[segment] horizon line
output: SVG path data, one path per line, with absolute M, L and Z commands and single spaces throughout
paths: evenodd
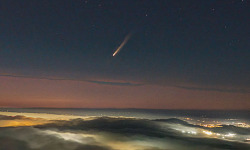
M 177 108 L 179 109 L 173 108 L 175 109 L 167 108 L 130 108 L 132 107 L 124 108 L 116 108 L 108 107 L 110 108 L 106 107 L 105 108 L 97 107 L 88 108 L 84 107 L 1 107 L 0 105 L 0 109 L 115 109 L 119 110 L 117 109 L 124 110 L 128 109 L 131 110 L 184 110 L 188 111 L 191 110 L 189 111 L 196 110 L 208 111 L 219 110 L 226 111 L 233 110 L 237 110 L 241 111 L 242 110 L 246 111 L 250 111 L 250 109 L 200 109 L 184 108 Z

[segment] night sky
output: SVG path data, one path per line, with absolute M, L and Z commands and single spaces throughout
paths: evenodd
M 104 108 L 153 108 L 176 109 L 250 109 L 250 1 L 246 0 L 137 0 L 24 0 L 0 0 L 0 107 L 59 107 Z M 114 57 L 113 54 L 126 37 L 130 37 L 119 52 Z

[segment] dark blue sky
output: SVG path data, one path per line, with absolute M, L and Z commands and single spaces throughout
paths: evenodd
M 250 79 L 250 2 L 246 0 L 211 0 L 207 1 L 193 0 L 128 0 L 124 1 L 112 0 L 40 0 L 0 0 L 0 65 L 1 75 L 22 76 L 41 78 L 58 78 L 89 81 L 107 84 L 103 80 L 134 82 L 141 84 L 149 84 L 179 87 L 177 88 L 233 92 L 249 92 Z M 134 33 L 117 56 L 113 57 L 112 54 L 130 32 Z

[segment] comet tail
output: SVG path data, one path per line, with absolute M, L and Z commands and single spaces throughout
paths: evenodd
M 131 33 L 129 33 L 125 38 L 124 40 L 116 50 L 113 54 L 114 57 L 124 46 L 128 41 L 131 36 Z

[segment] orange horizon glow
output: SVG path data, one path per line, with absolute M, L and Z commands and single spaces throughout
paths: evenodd
M 68 81 L 61 81 L 45 80 L 22 78 L 4 77 L 0 77 L 0 89 L 1 93 L 0 98 L 0 107 L 27 107 L 68 108 L 137 108 L 160 109 L 234 109 L 249 109 L 250 107 L 248 101 L 250 97 L 249 93 L 236 93 L 209 91 L 188 90 L 179 88 L 153 85 L 131 86 L 124 86 L 104 85 L 86 82 Z

